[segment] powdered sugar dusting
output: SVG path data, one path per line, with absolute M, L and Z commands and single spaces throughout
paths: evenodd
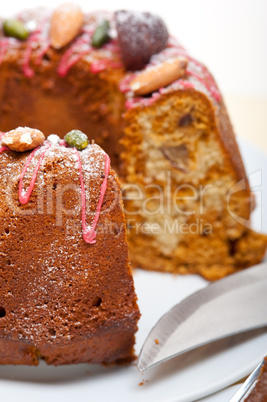
M 54 134 L 50 134 L 47 139 L 48 141 L 55 145 L 57 145 L 59 143 L 60 139 L 60 137 L 58 135 Z
M 82 162 L 81 153 L 74 148 L 68 148 L 63 144 L 54 144 L 48 141 L 46 141 L 43 147 L 35 149 L 27 159 L 20 176 L 19 187 L 19 199 L 22 204 L 26 204 L 28 203 L 41 167 L 46 156 L 51 159 L 51 147 L 55 156 L 55 148 L 58 148 L 61 152 L 63 148 L 68 154 L 68 159 L 75 160 L 78 167 L 81 190 L 81 215 L 83 235 L 84 239 L 87 243 L 94 244 L 96 241 L 96 229 L 106 189 L 109 172 L 110 161 L 108 155 L 103 152 L 97 145 L 93 144 L 87 147 L 82 154 L 86 156 L 84 168 Z M 98 175 L 98 179 L 101 171 L 103 172 L 103 181 L 100 187 L 99 201 L 96 208 L 91 226 L 88 226 L 86 222 L 86 207 L 87 199 L 90 199 L 90 194 L 88 194 L 88 188 L 93 188 L 93 186 L 85 187 L 84 172 L 86 173 L 86 182 L 90 183 L 92 179 Z M 35 167 L 31 169 L 30 183 L 26 192 L 23 188 L 23 184 L 24 176 L 27 174 L 29 167 L 34 165 Z M 32 164 L 37 154 L 39 157 L 36 162 L 36 165 Z M 99 160 L 101 160 L 103 165 L 103 155 L 104 157 L 104 167 L 100 166 Z M 57 156 L 60 153 L 56 152 Z
M 90 185 L 91 182 L 102 177 L 102 182 L 105 171 L 105 160 L 106 154 L 97 144 L 92 144 L 87 148 L 80 153 L 80 156 L 82 165 L 82 169 L 85 186 L 85 192 L 86 200 L 90 200 L 91 196 L 92 187 Z M 87 216 L 93 217 L 95 211 L 90 211 L 87 207 Z M 92 228 L 89 222 L 87 222 L 88 229 Z M 98 199 L 100 195 L 100 186 L 97 192 L 98 192 Z M 92 222 L 92 218 L 90 219 Z
M 121 10 L 115 13 L 117 32 L 118 30 L 118 39 L 123 61 L 126 67 L 131 70 L 138 70 L 143 68 L 149 61 L 152 55 L 159 52 L 166 47 L 168 36 L 168 30 L 163 20 L 158 16 L 154 14 L 146 12 L 141 12 Z
M 125 106 L 127 110 L 139 106 L 149 106 L 155 102 L 161 95 L 177 90 L 181 90 L 194 88 L 204 93 L 209 97 L 211 97 L 218 102 L 221 100 L 221 95 L 214 79 L 205 66 L 190 56 L 182 46 L 174 38 L 169 37 L 168 47 L 161 52 L 153 56 L 144 70 L 148 70 L 162 63 L 169 62 L 180 57 L 188 59 L 188 64 L 185 77 L 175 81 L 171 84 L 152 93 L 150 97 L 136 97 L 135 98 L 130 86 L 131 81 L 137 76 L 137 73 L 128 73 L 120 83 L 120 89 L 126 96 L 126 101 Z
M 119 69 L 123 68 L 121 60 L 128 56 L 136 62 L 141 53 L 140 63 L 148 63 L 146 68 L 179 57 L 185 57 L 188 61 L 187 75 L 182 80 L 180 84 L 176 81 L 172 84 L 155 92 L 150 96 L 135 98 L 128 85 L 135 73 L 128 73 L 119 85 L 121 91 L 126 94 L 126 108 L 130 108 L 143 105 L 150 105 L 164 93 L 177 89 L 191 88 L 193 87 L 210 97 L 217 102 L 221 101 L 221 96 L 213 78 L 205 66 L 191 57 L 176 39 L 168 35 L 165 25 L 161 18 L 150 13 L 145 13 L 134 11 L 126 11 L 122 10 L 114 13 L 98 11 L 84 15 L 84 23 L 81 32 L 63 54 L 58 67 L 58 75 L 65 76 L 76 62 L 82 59 L 89 63 L 91 72 L 95 74 L 108 69 Z M 49 34 L 51 10 L 39 9 L 24 11 L 17 16 L 21 21 L 35 28 L 26 42 L 23 65 L 24 74 L 28 77 L 34 76 L 34 64 L 40 64 L 43 57 L 50 47 Z M 109 21 L 112 40 L 99 49 L 92 48 L 91 43 L 92 35 L 98 24 L 105 19 Z M 0 33 L 0 64 L 7 56 L 14 57 L 16 53 L 12 51 L 20 48 L 21 42 L 14 38 L 6 38 Z M 139 34 L 143 37 L 148 35 L 149 41 L 140 40 Z M 34 63 L 30 63 L 34 52 Z

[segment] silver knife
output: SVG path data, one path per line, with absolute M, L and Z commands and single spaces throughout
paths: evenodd
M 251 388 L 255 383 L 259 377 L 264 366 L 264 360 L 263 360 L 250 375 L 238 390 L 234 395 L 229 402 L 241 402 Z
M 160 319 L 150 332 L 141 350 L 136 367 L 142 372 L 150 367 L 201 346 L 220 339 L 243 332 L 267 326 L 267 263 L 265 262 L 252 268 L 246 269 L 218 281 L 191 295 L 175 306 Z

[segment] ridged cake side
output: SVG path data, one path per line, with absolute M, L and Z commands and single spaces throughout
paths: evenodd
M 129 361 L 134 358 L 133 345 L 139 314 L 129 262 L 125 231 L 125 224 L 119 183 L 113 170 L 108 176 L 107 187 L 97 226 L 96 241 L 93 245 L 84 242 L 81 215 L 81 185 L 77 152 L 69 148 L 51 144 L 38 171 L 37 179 L 28 203 L 22 205 L 19 201 L 19 185 L 21 173 L 30 154 L 7 151 L 0 153 L 0 217 L 0 270 L 0 364 L 37 364 L 40 358 L 54 365 L 84 362 L 93 363 L 105 363 Z M 83 151 L 79 152 L 86 195 L 86 219 L 89 229 L 94 219 L 105 174 L 105 153 L 96 145 L 90 145 Z M 34 170 L 46 145 L 37 150 L 23 178 L 23 192 L 28 189 Z

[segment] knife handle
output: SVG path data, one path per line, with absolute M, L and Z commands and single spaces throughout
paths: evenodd
M 259 376 L 261 372 L 261 370 L 264 364 L 264 360 L 263 360 L 250 375 L 247 379 L 238 390 L 230 400 L 229 402 L 241 402 L 243 398 L 247 393 L 254 383 L 255 383 Z

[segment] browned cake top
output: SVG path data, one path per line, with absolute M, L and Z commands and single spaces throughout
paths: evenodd
M 131 108 L 142 105 L 148 106 L 162 95 L 171 91 L 194 88 L 208 96 L 215 104 L 221 101 L 221 96 L 217 86 L 212 76 L 204 65 L 193 58 L 187 52 L 168 32 L 163 20 L 154 14 L 128 11 L 106 12 L 92 12 L 83 15 L 83 21 L 78 33 L 73 32 L 73 38 L 67 45 L 54 47 L 51 43 L 51 34 L 53 23 L 53 14 L 45 8 L 21 12 L 16 18 L 23 23 L 29 34 L 24 41 L 4 35 L 5 22 L 3 22 L 0 34 L 0 63 L 6 60 L 16 59 L 26 77 L 30 78 L 51 58 L 53 53 L 61 55 L 55 67 L 59 75 L 63 77 L 68 74 L 69 70 L 81 59 L 89 63 L 92 74 L 107 70 L 118 70 L 121 78 L 118 83 L 120 91 L 125 93 L 126 99 L 125 108 Z M 100 29 L 100 33 L 95 41 L 95 32 Z M 68 29 L 68 14 L 64 21 Z M 61 7 L 58 14 L 66 12 Z M 103 22 L 108 23 L 108 28 L 103 27 Z M 73 24 L 73 20 L 69 20 L 69 24 Z
M 19 182 L 18 201 L 23 205 L 29 203 L 38 176 L 38 185 L 43 187 L 48 178 L 49 172 L 56 163 L 67 171 L 76 171 L 77 177 L 80 183 L 81 203 L 81 222 L 83 233 L 83 237 L 86 242 L 91 244 L 95 243 L 95 231 L 105 194 L 110 168 L 110 161 L 108 156 L 97 144 L 89 144 L 85 149 L 80 152 L 75 148 L 69 148 L 66 142 L 55 135 L 51 135 L 48 140 L 43 142 L 39 147 L 33 149 L 30 154 L 24 152 L 19 154 L 11 152 L 8 156 L 9 161 L 1 165 L 1 173 L 6 176 L 7 182 L 11 182 L 19 176 Z M 0 133 L 0 155 L 5 159 L 16 143 L 14 141 L 14 136 L 20 136 L 22 140 L 27 141 L 27 135 L 29 135 L 29 128 L 25 128 L 19 127 L 18 129 L 11 131 L 13 144 L 5 139 L 9 134 Z M 99 199 L 96 205 L 96 210 L 90 227 L 87 226 L 86 219 L 86 203 L 90 202 L 92 190 L 88 185 L 93 180 L 98 181 L 100 177 L 102 181 L 100 186 Z M 60 181 L 54 172 L 56 182 Z M 56 170 L 60 170 L 58 166 Z M 4 145 L 10 145 L 10 147 Z

